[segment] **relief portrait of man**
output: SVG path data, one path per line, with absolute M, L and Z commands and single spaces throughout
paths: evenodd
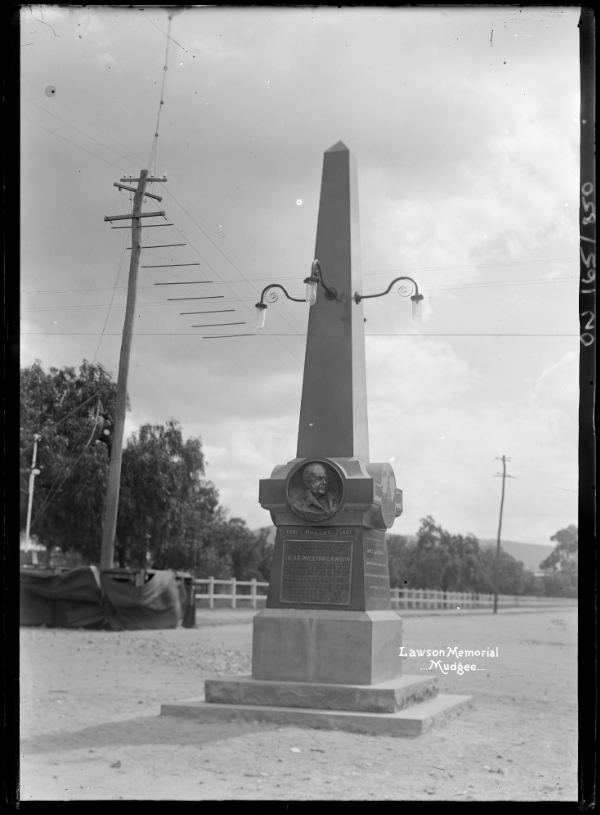
M 334 484 L 335 476 L 327 465 L 317 462 L 307 465 L 302 473 L 302 483 L 297 482 L 290 490 L 290 505 L 294 512 L 304 520 L 318 521 L 331 517 L 338 509 L 340 502 L 338 491 Z
M 395 480 L 393 472 L 382 472 L 382 492 L 381 505 L 383 517 L 386 524 L 391 526 L 394 522 L 396 505 L 395 498 Z

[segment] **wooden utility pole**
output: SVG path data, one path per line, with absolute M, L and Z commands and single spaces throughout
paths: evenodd
M 498 598 L 499 590 L 499 568 L 500 554 L 501 534 L 503 510 L 505 491 L 505 478 L 514 478 L 514 476 L 507 475 L 506 470 L 506 462 L 512 460 L 503 455 L 501 459 L 503 466 L 503 473 L 494 475 L 494 477 L 502 477 L 502 485 L 501 500 L 497 541 L 497 545 L 494 575 L 494 592 L 493 613 L 497 613 Z
M 122 456 L 122 449 L 127 400 L 127 388 L 136 300 L 137 277 L 141 252 L 141 218 L 164 215 L 164 212 L 142 213 L 142 205 L 144 194 L 161 201 L 160 197 L 144 192 L 148 181 L 166 181 L 166 178 L 148 178 L 148 170 L 142 170 L 139 179 L 120 179 L 124 181 L 138 180 L 137 189 L 116 184 L 119 188 L 135 191 L 132 215 L 128 216 L 105 216 L 106 221 L 132 218 L 132 243 L 125 319 L 124 323 L 118 373 L 116 403 L 106 499 L 100 564 L 100 568 L 112 568 L 113 564 L 119 496 Z

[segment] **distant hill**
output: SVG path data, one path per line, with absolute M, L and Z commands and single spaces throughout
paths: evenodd
M 554 545 L 532 544 L 501 540 L 502 549 L 517 560 L 522 562 L 525 568 L 531 571 L 538 571 L 541 562 L 547 558 L 554 549 Z M 496 547 L 496 539 L 479 539 L 481 547 Z M 269 526 L 268 542 L 274 543 L 275 539 L 276 529 L 274 526 Z M 410 544 L 416 542 L 416 536 L 405 535 Z
M 501 545 L 504 550 L 518 561 L 522 562 L 525 568 L 531 571 L 538 571 L 542 561 L 546 559 L 555 548 L 553 545 L 531 544 L 502 540 Z M 495 547 L 498 542 L 494 539 L 479 539 L 481 547 Z

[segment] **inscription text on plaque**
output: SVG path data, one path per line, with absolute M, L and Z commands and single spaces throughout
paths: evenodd
M 284 527 L 282 531 L 280 602 L 285 603 L 320 605 L 349 605 L 351 596 L 352 566 L 352 539 L 356 538 L 356 531 L 352 529 L 315 529 Z
M 351 541 L 323 540 L 316 541 L 285 538 L 283 544 L 280 597 L 280 602 L 335 605 L 348 605 L 350 601 L 350 594 L 352 567 L 352 545 Z

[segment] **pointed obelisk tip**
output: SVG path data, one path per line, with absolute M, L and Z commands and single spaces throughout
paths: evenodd
M 341 141 L 338 141 L 338 142 L 326 151 L 326 153 L 329 153 L 343 151 L 349 152 L 349 148 Z

